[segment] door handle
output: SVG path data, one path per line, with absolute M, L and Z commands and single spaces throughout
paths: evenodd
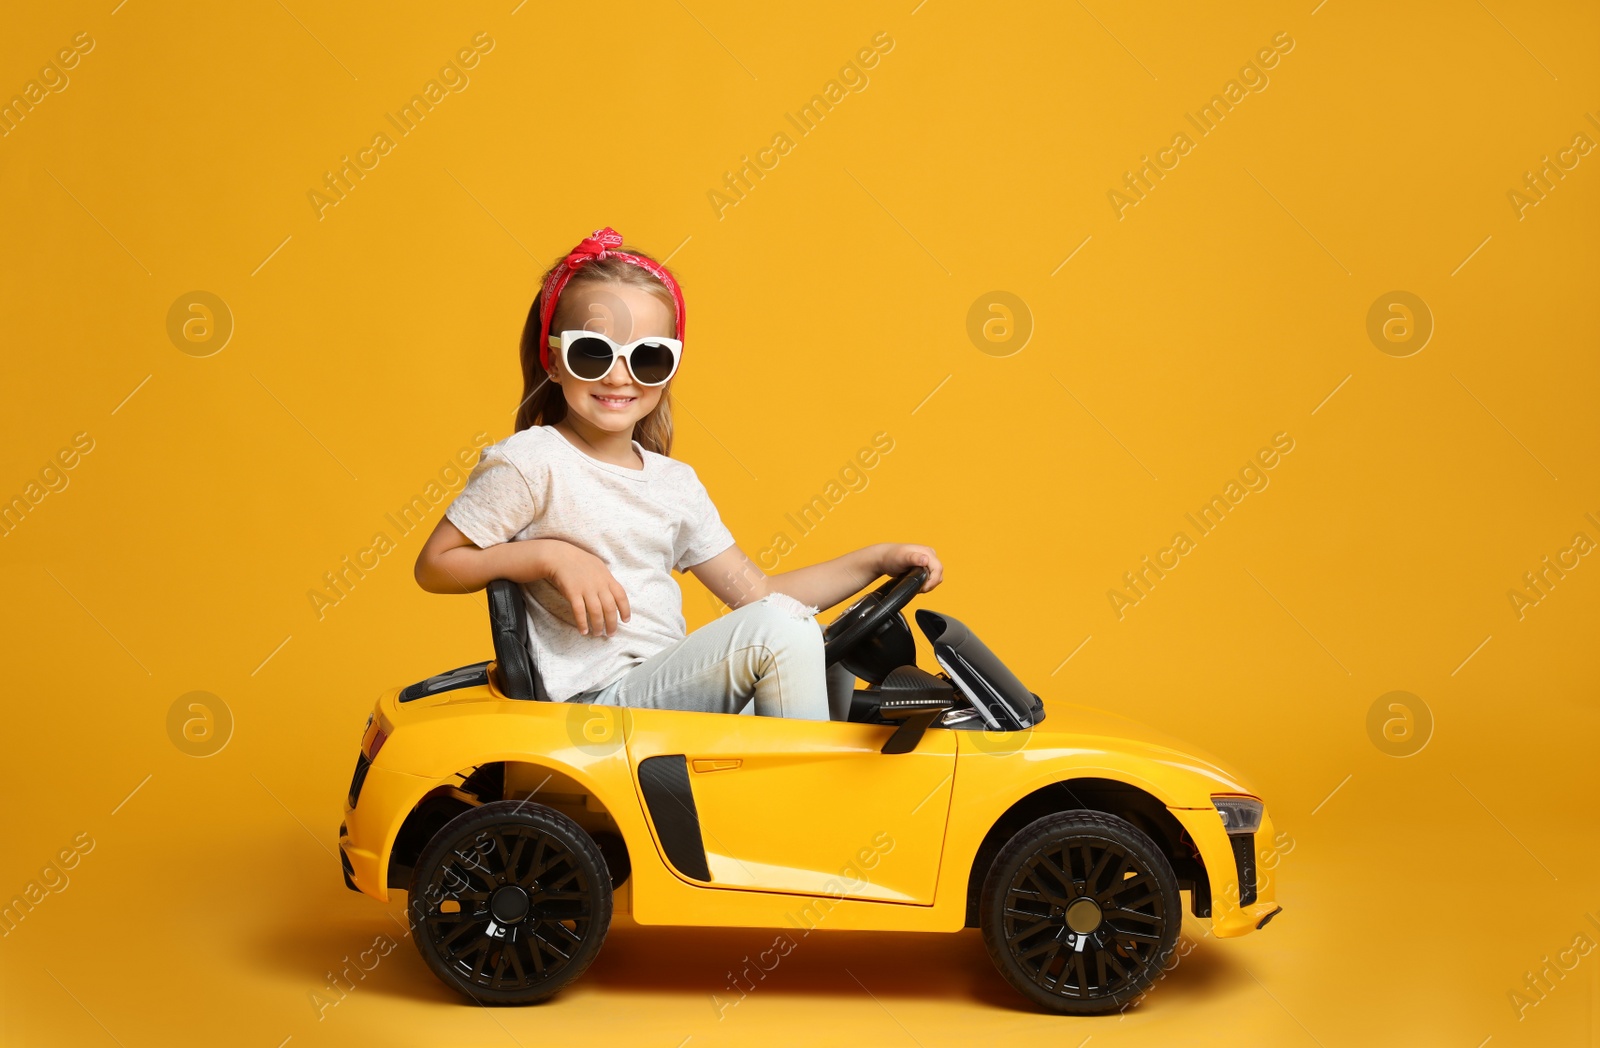
M 743 762 L 739 759 L 721 759 L 697 758 L 692 761 L 692 766 L 695 772 L 702 773 L 731 770 L 739 768 Z

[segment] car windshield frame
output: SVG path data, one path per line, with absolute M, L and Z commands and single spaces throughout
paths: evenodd
M 1024 730 L 1038 724 L 1044 717 L 1042 702 L 968 626 L 953 617 L 920 608 L 916 613 L 918 625 L 933 646 L 935 658 L 963 694 L 981 714 L 992 731 Z

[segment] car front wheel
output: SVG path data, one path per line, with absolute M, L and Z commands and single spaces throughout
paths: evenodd
M 427 965 L 445 982 L 482 1004 L 527 1004 L 548 998 L 581 974 L 596 956 L 608 929 L 612 911 L 611 878 L 598 846 L 579 825 L 556 810 L 524 801 L 494 801 L 460 814 L 439 830 L 424 849 L 415 868 L 408 907 L 413 937 Z
M 1086 1015 L 1111 1013 L 1125 1006 L 1153 983 L 1173 953 L 1181 923 L 1180 895 L 1170 864 L 1150 838 L 1126 820 L 1100 812 L 1076 811 L 1048 815 L 1024 827 L 1005 845 L 990 868 L 981 893 L 980 924 L 987 949 L 998 970 L 1018 991 L 1040 1006 L 1056 1012 Z

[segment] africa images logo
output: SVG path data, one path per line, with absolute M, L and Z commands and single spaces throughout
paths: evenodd
M 1230 478 L 1218 494 L 1214 494 L 1196 511 L 1185 514 L 1185 518 L 1195 529 L 1197 537 L 1192 539 L 1186 530 L 1177 530 L 1168 546 L 1157 551 L 1153 561 L 1150 555 L 1144 556 L 1140 566 L 1123 574 L 1125 589 L 1109 588 L 1106 596 L 1119 622 L 1124 619 L 1127 609 L 1138 605 L 1152 593 L 1155 586 L 1180 564 L 1183 558 L 1197 548 L 1197 538 L 1208 535 L 1219 527 L 1225 518 L 1240 505 L 1250 493 L 1264 491 L 1271 483 L 1269 474 L 1295 447 L 1295 441 L 1285 430 L 1273 435 L 1271 446 L 1260 448 L 1237 473 L 1237 480 Z

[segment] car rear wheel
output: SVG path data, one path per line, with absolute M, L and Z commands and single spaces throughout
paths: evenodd
M 581 974 L 597 955 L 608 929 L 612 911 L 611 877 L 598 846 L 572 819 L 548 807 L 521 801 L 493 801 L 461 814 L 442 827 L 424 849 L 415 868 L 408 907 L 413 936 L 426 964 L 446 983 L 481 1003 L 527 1004 L 548 998 Z
M 1084 1015 L 1109 1013 L 1123 1007 L 1153 983 L 1173 952 L 1181 923 L 1179 890 L 1169 862 L 1150 838 L 1126 820 L 1100 812 L 1074 811 L 1045 816 L 1020 830 L 999 853 L 985 878 L 980 905 L 980 923 L 986 947 L 999 972 L 1024 996 L 1051 1011 Z

